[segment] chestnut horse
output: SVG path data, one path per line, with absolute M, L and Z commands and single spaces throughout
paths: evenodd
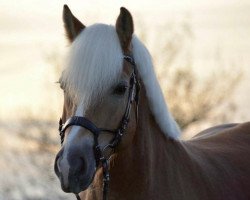
M 133 34 L 134 30 L 132 16 L 125 8 L 121 8 L 120 13 L 115 26 L 100 24 L 85 27 L 71 12 L 65 4 L 63 16 L 67 37 L 71 43 L 71 47 L 67 63 L 60 79 L 60 84 L 64 92 L 64 105 L 60 128 L 62 140 L 62 147 L 55 160 L 55 171 L 60 180 L 62 189 L 66 192 L 76 193 L 78 198 L 89 200 L 107 198 L 113 200 L 234 200 L 250 200 L 250 123 L 220 125 L 206 130 L 189 140 L 185 141 L 178 139 L 180 131 L 175 121 L 168 110 L 155 74 L 149 52 L 138 38 Z M 106 187 L 109 179 L 109 193 Z

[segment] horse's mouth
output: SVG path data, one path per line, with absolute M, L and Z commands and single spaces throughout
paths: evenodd
M 83 191 L 87 189 L 91 184 L 93 181 L 95 174 L 94 172 L 92 175 L 86 174 L 88 175 L 72 175 L 74 176 L 69 175 L 68 180 L 68 184 L 65 184 L 64 177 L 60 174 L 58 177 L 60 181 L 62 190 L 67 193 L 71 193 L 78 194 Z
M 94 172 L 92 172 L 81 174 L 76 173 L 72 172 L 69 173 L 68 181 L 68 185 L 66 188 L 65 186 L 63 183 L 65 182 L 60 178 L 61 183 L 61 187 L 64 192 L 69 193 L 79 194 L 81 192 L 87 189 L 93 181 L 95 174 L 95 170 L 92 171 Z

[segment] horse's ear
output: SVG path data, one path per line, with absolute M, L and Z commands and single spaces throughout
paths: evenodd
M 63 17 L 64 25 L 66 33 L 67 36 L 70 42 L 73 42 L 74 40 L 77 36 L 85 27 L 72 13 L 68 6 L 66 5 L 64 5 L 63 12 Z
M 130 49 L 132 37 L 134 30 L 133 20 L 132 17 L 130 13 L 126 8 L 122 7 L 120 9 L 120 13 L 117 19 L 116 24 L 116 31 L 118 35 L 124 53 L 127 53 L 131 51 L 131 47 Z

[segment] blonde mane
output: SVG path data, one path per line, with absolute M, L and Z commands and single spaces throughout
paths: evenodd
M 66 63 L 65 70 L 61 78 L 61 83 L 67 83 L 65 86 L 74 102 L 77 104 L 82 104 L 85 109 L 98 98 L 101 98 L 104 93 L 117 81 L 122 71 L 123 63 L 123 54 L 117 34 L 114 26 L 101 24 L 95 24 L 84 29 L 75 40 L 72 45 L 69 55 L 68 62 Z M 151 57 L 147 49 L 136 36 L 133 36 L 132 42 L 133 50 L 133 55 L 141 78 L 146 89 L 147 94 L 152 112 L 159 126 L 167 137 L 177 138 L 180 132 L 180 131 L 175 121 L 168 110 L 153 68 Z

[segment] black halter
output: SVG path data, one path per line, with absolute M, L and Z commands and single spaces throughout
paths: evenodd
M 107 148 L 114 149 L 118 146 L 121 141 L 122 137 L 124 134 L 129 122 L 130 113 L 132 104 L 134 101 L 136 104 L 136 121 L 138 117 L 138 106 L 140 86 L 138 79 L 137 73 L 136 64 L 132 56 L 124 55 L 124 59 L 132 65 L 133 69 L 130 79 L 130 83 L 129 90 L 128 99 L 126 107 L 125 112 L 119 124 L 118 128 L 114 130 L 99 128 L 89 120 L 84 117 L 76 116 L 70 117 L 63 125 L 62 119 L 60 119 L 59 124 L 59 129 L 61 140 L 61 144 L 63 144 L 66 129 L 71 126 L 80 126 L 89 130 L 93 134 L 94 138 L 94 145 L 93 145 L 95 156 L 96 164 L 96 168 L 101 164 L 103 171 L 103 200 L 107 200 L 107 196 L 110 177 L 109 176 L 109 161 L 108 163 L 109 158 L 104 157 L 103 153 Z M 98 137 L 103 132 L 108 132 L 114 134 L 113 138 L 102 150 L 99 144 Z M 79 195 L 75 194 L 78 200 L 80 199 Z

